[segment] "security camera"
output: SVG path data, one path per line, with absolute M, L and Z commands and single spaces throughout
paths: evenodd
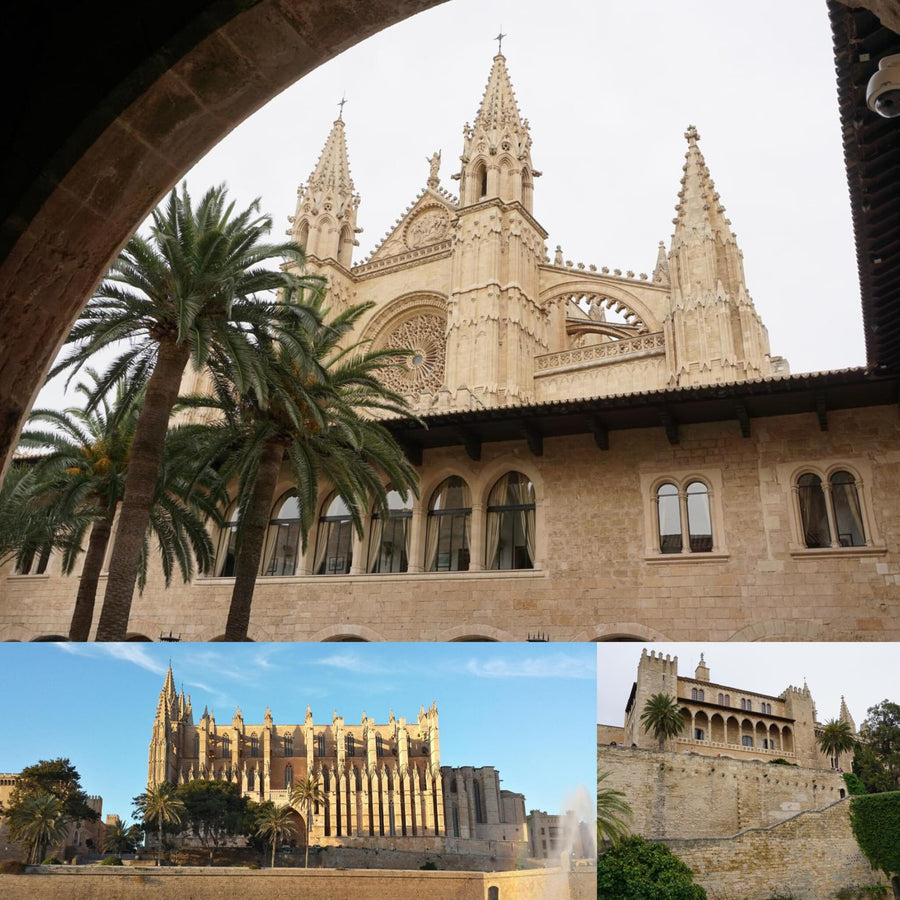
M 878 70 L 869 80 L 866 93 L 867 106 L 879 115 L 886 118 L 894 118 L 900 116 L 900 54 L 887 56 L 880 60 Z

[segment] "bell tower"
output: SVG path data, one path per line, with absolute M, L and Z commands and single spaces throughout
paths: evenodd
M 500 405 L 511 400 L 530 400 L 533 395 L 533 358 L 548 349 L 548 318 L 539 305 L 539 266 L 544 262 L 546 233 L 532 216 L 533 179 L 539 175 L 533 168 L 528 121 L 521 119 L 503 54 L 498 52 L 493 61 L 484 96 L 473 125 L 465 125 L 461 172 L 453 177 L 460 181 L 460 200 L 453 235 L 454 251 L 448 304 L 446 385 L 453 393 L 463 389 L 486 405 Z M 461 396 L 459 401 L 468 404 L 468 397 Z

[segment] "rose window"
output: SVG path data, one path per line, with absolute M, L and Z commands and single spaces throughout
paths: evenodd
M 381 378 L 385 385 L 402 394 L 440 389 L 443 382 L 445 358 L 444 321 L 440 316 L 424 313 L 407 320 L 392 331 L 385 342 L 384 347 L 407 350 L 412 355 L 399 357 L 396 365 L 382 371 Z

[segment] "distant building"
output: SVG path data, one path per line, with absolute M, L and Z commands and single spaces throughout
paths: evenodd
M 510 850 L 528 843 L 524 794 L 501 789 L 498 771 L 494 767 L 441 766 L 437 707 L 421 708 L 414 722 L 390 713 L 387 723 L 379 724 L 363 713 L 359 725 L 349 724 L 335 712 L 331 722 L 315 723 L 309 706 L 301 724 L 276 724 L 268 707 L 261 723 L 246 722 L 239 708 L 229 723 L 218 723 L 207 708 L 195 724 L 190 697 L 176 691 L 171 667 L 159 696 L 149 751 L 148 787 L 167 781 L 178 785 L 194 779 L 219 780 L 237 785 L 243 795 L 260 802 L 267 800 L 286 806 L 294 783 L 307 778 L 317 781 L 324 797 L 307 824 L 305 810 L 294 811 L 300 836 L 308 829 L 310 841 L 324 846 L 342 844 L 378 845 L 378 840 L 390 838 L 392 846 L 466 849 L 467 842 L 498 842 L 508 844 Z

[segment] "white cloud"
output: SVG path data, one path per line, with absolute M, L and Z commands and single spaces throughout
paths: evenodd
M 595 669 L 590 659 L 581 654 L 574 656 L 563 654 L 555 654 L 512 660 L 499 658 L 492 660 L 470 660 L 465 667 L 465 671 L 476 677 L 483 678 L 542 678 L 565 679 L 596 679 Z

